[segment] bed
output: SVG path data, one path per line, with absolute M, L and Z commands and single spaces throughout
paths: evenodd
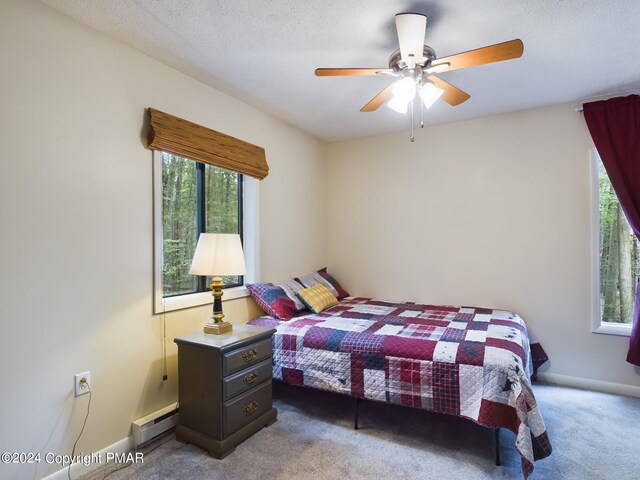
M 346 297 L 337 305 L 317 314 L 306 314 L 284 321 L 267 316 L 251 320 L 250 324 L 277 328 L 273 343 L 273 377 L 286 383 L 346 394 L 354 397 L 408 406 L 465 418 L 490 429 L 507 428 L 516 435 L 515 447 L 521 456 L 522 469 L 525 479 L 532 472 L 534 461 L 550 456 L 551 448 L 544 423 L 533 393 L 530 380 L 537 367 L 547 359 L 538 342 L 532 341 L 522 317 L 510 312 L 483 308 L 440 306 L 382 301 L 359 297 Z

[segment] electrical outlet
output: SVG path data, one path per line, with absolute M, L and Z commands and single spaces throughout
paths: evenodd
M 74 375 L 75 396 L 85 395 L 83 394 L 89 393 L 90 387 L 90 371 L 87 371 Z

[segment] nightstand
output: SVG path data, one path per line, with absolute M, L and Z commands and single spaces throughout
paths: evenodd
M 272 337 L 274 329 L 242 324 L 234 324 L 232 332 L 219 335 L 207 334 L 201 331 L 179 337 L 174 340 L 178 346 L 179 403 L 179 423 L 176 429 L 176 439 L 205 448 L 215 458 L 223 458 L 234 450 L 237 445 L 263 427 L 270 425 L 276 420 L 277 410 L 272 407 Z

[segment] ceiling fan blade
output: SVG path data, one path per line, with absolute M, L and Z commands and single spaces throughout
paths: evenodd
M 437 59 L 433 61 L 430 68 L 440 67 L 437 72 L 448 71 L 502 61 L 518 58 L 522 56 L 524 48 L 523 43 L 519 38 L 509 41 L 477 49 Z M 447 66 L 443 64 L 450 64 Z
M 394 73 L 393 69 L 385 68 L 318 68 L 314 71 L 316 76 L 374 76 L 378 74 L 383 74 Z
M 376 110 L 388 100 L 392 93 L 392 90 L 395 83 L 392 83 L 384 89 L 371 100 L 363 107 L 361 108 L 360 112 L 371 112 Z
M 413 13 L 400 13 L 395 16 L 396 26 L 401 54 L 401 58 L 404 62 L 408 62 L 409 55 L 413 55 L 417 63 L 423 58 L 423 52 L 427 19 L 425 15 Z
M 445 81 L 434 75 L 428 77 L 429 81 L 433 82 L 434 85 L 444 91 L 441 98 L 452 106 L 456 106 L 464 102 L 470 98 L 470 95 Z

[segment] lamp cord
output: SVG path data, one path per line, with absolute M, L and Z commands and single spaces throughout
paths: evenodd
M 75 455 L 76 447 L 85 429 L 90 412 L 91 403 L 92 397 L 92 392 L 90 387 L 88 383 L 85 385 L 89 392 L 89 399 L 87 407 L 87 411 L 84 420 L 83 425 L 79 434 L 74 443 L 72 448 L 71 459 L 68 469 L 67 474 L 69 480 L 71 480 L 71 468 L 73 464 L 73 459 Z
M 168 379 L 167 364 L 166 341 L 166 326 L 165 307 L 164 298 L 162 302 L 163 308 L 162 314 L 163 330 L 163 373 L 162 380 L 163 382 Z

